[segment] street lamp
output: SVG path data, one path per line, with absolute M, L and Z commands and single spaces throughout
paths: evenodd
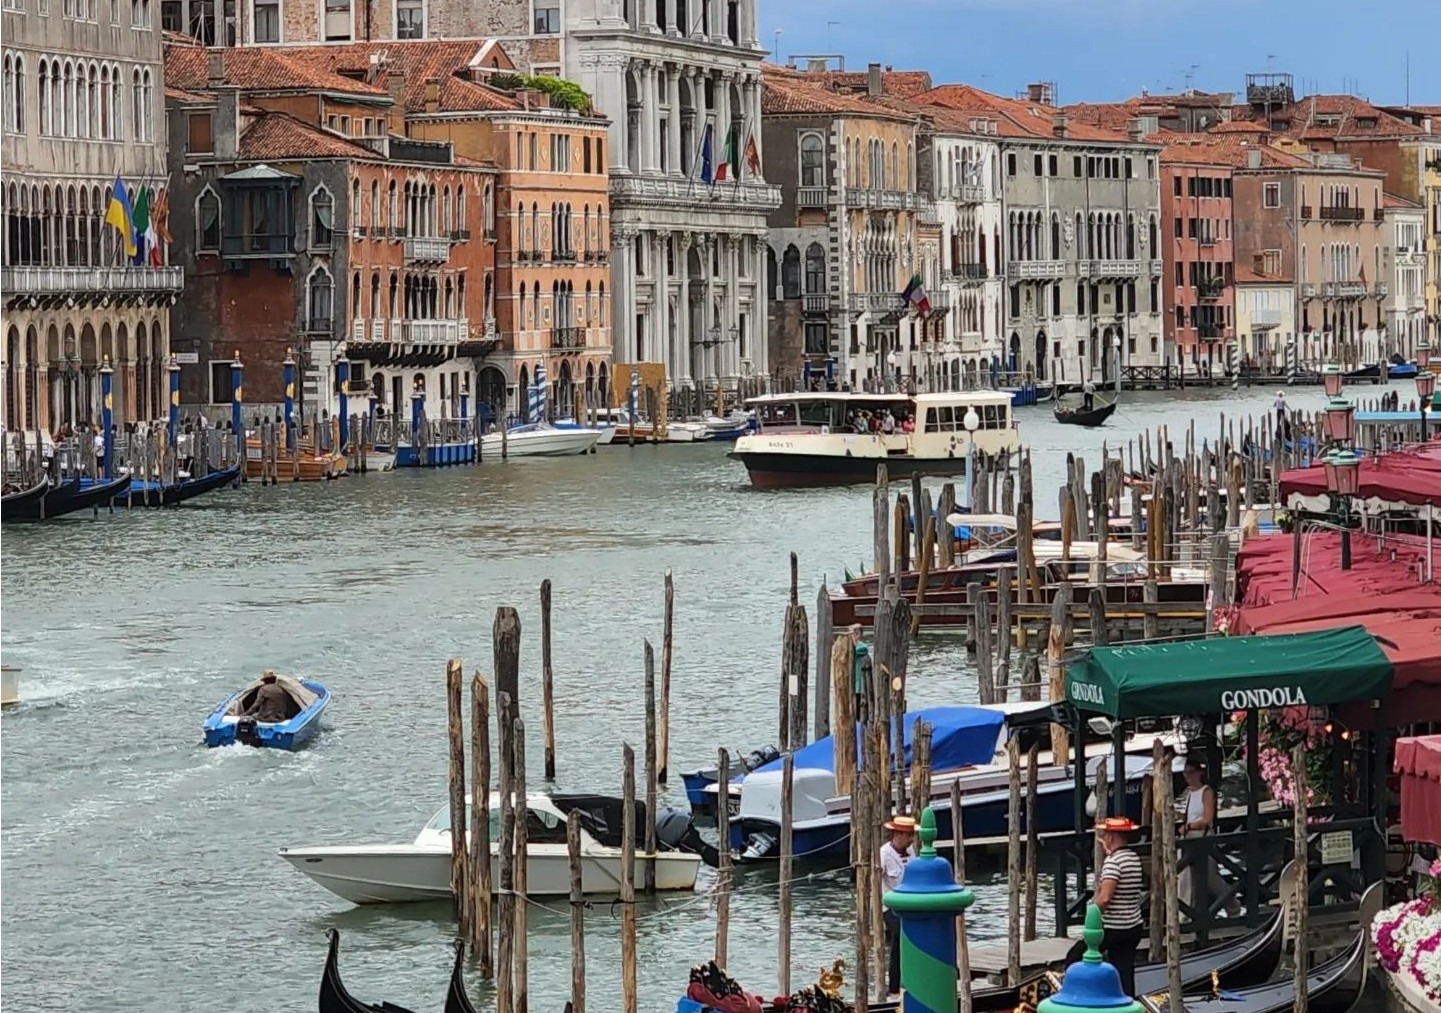
M 886 361 L 890 367 L 887 378 L 888 382 L 895 384 L 895 389 L 899 389 L 899 374 L 898 367 L 899 359 L 897 353 L 893 351 L 887 355 Z
M 1436 375 L 1427 368 L 1419 369 L 1415 377 L 1415 382 L 1420 412 L 1420 437 L 1422 444 L 1428 440 L 1427 423 L 1427 412 L 1430 407 L 1435 390 L 1436 382 Z
M 1340 395 L 1344 381 L 1343 370 L 1339 364 L 1332 362 L 1325 365 L 1322 371 L 1325 394 L 1329 397 L 1336 397 Z
M 1360 459 L 1353 451 L 1341 449 L 1332 451 L 1324 460 L 1327 489 L 1333 500 L 1333 510 L 1339 521 L 1341 529 L 1341 567 L 1342 571 L 1351 569 L 1350 520 L 1350 498 L 1356 494 L 1359 487 L 1359 469 Z
M 1329 399 L 1325 409 L 1325 421 L 1327 436 L 1337 444 L 1350 445 L 1354 435 L 1354 420 L 1355 406 L 1343 397 L 1335 396 Z
M 966 449 L 966 506 L 969 511 L 974 508 L 974 445 L 975 433 L 980 426 L 981 420 L 973 405 L 967 408 L 962 421 L 967 434 Z

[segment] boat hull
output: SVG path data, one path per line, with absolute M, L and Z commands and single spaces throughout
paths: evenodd
M 451 899 L 451 852 L 448 847 L 409 844 L 350 847 L 318 847 L 281 849 L 280 856 L 317 884 L 353 904 L 410 903 Z M 568 896 L 570 888 L 569 860 L 566 845 L 532 845 L 527 862 L 527 893 L 531 896 Z M 621 864 L 618 850 L 615 854 L 582 854 L 582 891 L 590 895 L 613 895 L 619 892 Z M 701 860 L 699 856 L 669 851 L 656 856 L 656 888 L 668 891 L 693 890 Z M 637 883 L 643 880 L 646 860 L 638 855 L 633 866 Z M 499 882 L 498 845 L 492 845 L 492 875 Z
M 735 450 L 728 455 L 745 465 L 754 488 L 791 488 L 869 484 L 875 481 L 877 464 L 885 463 L 890 479 L 913 476 L 955 476 L 965 474 L 966 464 L 964 455 L 940 458 L 917 458 L 906 455 L 874 456 L 846 456 L 811 454 L 779 454 Z
M 1064 410 L 1058 406 L 1052 412 L 1057 423 L 1087 427 L 1096 427 L 1105 423 L 1115 411 L 1117 406 L 1115 401 L 1089 410 L 1079 408 Z
M 322 683 L 302 679 L 302 684 L 318 697 L 314 702 L 288 721 L 269 723 L 254 723 L 255 733 L 253 740 L 240 736 L 241 724 L 237 719 L 226 717 L 226 711 L 243 690 L 237 691 L 225 699 L 207 719 L 204 725 L 205 745 L 211 748 L 233 745 L 240 741 L 253 746 L 291 751 L 301 748 L 312 740 L 319 730 L 320 718 L 330 699 L 330 693 Z
M 129 475 L 88 487 L 78 478 L 60 485 L 50 487 L 44 496 L 21 507 L 7 510 L 3 519 L 8 520 L 34 521 L 52 519 L 107 504 L 116 497 L 123 495 L 130 485 L 131 479 Z
M 548 431 L 510 434 L 506 442 L 505 449 L 506 457 L 533 456 L 573 456 L 586 453 L 597 444 L 601 434 L 595 430 L 576 429 L 570 430 L 556 429 Z M 483 453 L 488 458 L 498 458 L 502 451 L 502 439 L 500 433 L 492 433 L 482 437 Z

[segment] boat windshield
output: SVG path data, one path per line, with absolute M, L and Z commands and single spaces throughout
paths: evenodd
M 566 826 L 563 819 L 551 812 L 528 809 L 526 821 L 528 843 L 566 843 Z M 451 829 L 450 812 L 448 803 L 426 823 L 425 830 L 440 833 L 448 833 Z M 501 832 L 501 814 L 499 808 L 491 808 L 489 816 L 489 837 L 492 842 L 499 841 Z

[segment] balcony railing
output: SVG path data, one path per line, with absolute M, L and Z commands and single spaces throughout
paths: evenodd
M 1311 283 L 1301 283 L 1300 288 L 1301 298 L 1306 299 L 1316 298 L 1317 293 L 1317 289 L 1315 284 Z
M 1384 210 L 1381 208 L 1374 208 L 1374 221 L 1379 222 L 1384 221 Z
M 1367 286 L 1360 282 L 1328 282 L 1323 285 L 1323 298 L 1360 298 L 1367 296 Z
M 951 277 L 962 281 L 973 282 L 985 280 L 987 276 L 987 265 L 968 263 L 962 264 L 953 264 L 949 272 Z
M 1301 218 L 1304 220 L 1311 220 L 1313 217 L 1314 208 L 1309 205 L 1301 205 Z
M 761 214 L 780 206 L 780 186 L 748 180 L 719 184 L 712 190 L 696 186 L 693 181 L 668 177 L 617 175 L 610 176 L 609 184 L 612 197 L 623 204 L 634 202 L 643 206 L 652 206 L 656 203 L 712 208 L 718 205 L 739 207 Z
M 384 321 L 380 319 L 374 319 L 371 324 L 371 340 L 378 343 L 384 341 L 385 337 L 385 330 Z
M 899 313 L 904 312 L 908 307 L 906 300 L 897 292 L 859 292 L 852 294 L 849 304 L 852 312 Z
M 1220 298 L 1225 292 L 1225 280 L 1217 279 L 1199 281 L 1196 287 L 1200 298 L 1204 300 L 1212 300 Z
M 553 251 L 551 255 L 551 261 L 554 263 L 575 263 L 577 259 L 576 251 L 570 250 L 565 251 Z
M 827 195 L 825 187 L 802 186 L 797 189 L 796 205 L 801 208 L 823 208 L 827 206 Z
M 585 344 L 585 333 L 583 328 L 571 327 L 557 327 L 551 329 L 550 340 L 549 344 L 552 349 L 568 349 L 583 348 Z
M 1199 339 L 1205 341 L 1214 341 L 1219 340 L 1225 337 L 1224 329 L 1221 325 L 1213 323 L 1201 323 L 1196 325 L 1197 334 Z
M 1339 221 L 1356 222 L 1363 221 L 1365 217 L 1365 209 L 1352 207 L 1336 207 L 1320 206 L 1320 219 L 1324 221 Z
M 407 236 L 404 241 L 404 259 L 407 263 L 420 262 L 433 262 L 442 263 L 449 259 L 450 243 L 449 237 L 433 237 Z
M 415 344 L 456 344 L 461 338 L 463 321 L 451 320 L 408 319 L 401 321 L 401 332 L 405 341 Z
M 1213 247 L 1217 244 L 1217 240 L 1214 236 L 1205 235 L 1198 237 L 1198 242 L 1201 247 Z
M 1036 260 L 1032 261 L 1009 261 L 1007 273 L 1010 278 L 1022 280 L 1062 278 L 1065 274 L 1065 262 L 1061 260 Z
M 0 269 L 0 289 L 6 295 L 58 295 L 88 293 L 155 293 L 180 291 L 184 284 L 184 272 L 181 266 L 151 267 L 22 267 Z
M 803 295 L 802 300 L 804 313 L 826 313 L 829 308 L 829 295 L 825 293 L 812 293 Z
M 951 197 L 960 204 L 976 204 L 985 202 L 987 198 L 985 187 L 978 185 L 962 185 L 954 188 Z
M 1250 312 L 1250 321 L 1252 330 L 1260 330 L 1278 327 L 1281 322 L 1281 311 L 1277 309 L 1255 309 Z
M 1082 277 L 1099 278 L 1124 278 L 1139 277 L 1141 270 L 1141 262 L 1137 260 L 1091 260 L 1079 262 L 1079 272 Z
M 920 225 L 925 226 L 935 227 L 940 225 L 940 218 L 938 210 L 933 203 L 927 202 L 919 205 L 918 216 L 918 221 Z

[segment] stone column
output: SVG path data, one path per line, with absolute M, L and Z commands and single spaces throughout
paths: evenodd
M 668 164 L 672 175 L 682 175 L 681 142 L 680 77 L 681 71 L 679 67 L 668 67 L 666 75 L 667 99 L 669 110 Z M 675 0 L 667 0 L 673 7 Z
M 614 265 L 612 291 L 612 338 L 615 360 L 619 362 L 635 362 L 634 313 L 632 302 L 636 283 L 633 240 L 636 231 L 630 226 L 616 226 L 613 230 L 612 255 Z
M 689 232 L 681 232 L 678 237 L 678 248 L 677 275 L 679 279 L 678 303 L 680 360 L 677 365 L 679 380 L 689 383 L 692 376 L 692 348 L 690 290 L 688 267 L 689 259 L 689 251 L 694 238 Z
M 611 117 L 611 127 L 608 146 L 610 155 L 609 164 L 611 172 L 628 172 L 628 92 L 629 62 L 625 57 L 611 56 L 602 59 L 597 80 L 600 85 L 599 108 Z
M 654 282 L 655 325 L 657 330 L 657 339 L 660 343 L 661 353 L 660 359 L 665 365 L 667 378 L 674 387 L 677 373 L 671 341 L 671 320 L 668 295 L 668 276 L 665 252 L 668 233 L 659 231 L 651 234 L 652 275 Z
M 716 127 L 713 138 L 713 157 L 717 166 L 724 155 L 724 148 L 726 137 L 731 125 L 731 86 L 734 76 L 732 72 L 722 71 L 719 75 L 714 87 L 716 98 Z M 734 173 L 734 166 L 729 170 Z
M 729 329 L 733 327 L 738 328 L 740 320 L 740 294 L 739 243 L 744 240 L 734 235 L 727 235 L 725 245 L 725 268 L 727 272 L 728 309 L 729 319 L 726 323 L 727 329 L 723 375 L 729 379 L 739 375 L 739 330 L 733 339 L 729 334 Z
M 710 342 L 716 339 L 724 340 L 724 333 L 716 333 L 722 322 L 715 316 L 715 298 L 716 278 L 712 266 L 713 248 L 720 238 L 714 234 L 706 234 L 702 243 L 703 274 L 705 278 L 705 299 L 702 318 L 703 324 L 704 340 Z M 711 344 L 706 347 L 706 352 L 703 357 L 703 373 L 706 380 L 715 379 L 718 374 L 716 366 L 720 344 Z
M 673 37 L 679 35 L 679 30 L 677 24 L 677 7 L 676 0 L 661 0 L 664 4 L 664 8 L 666 12 L 666 23 L 667 25 L 666 34 Z

